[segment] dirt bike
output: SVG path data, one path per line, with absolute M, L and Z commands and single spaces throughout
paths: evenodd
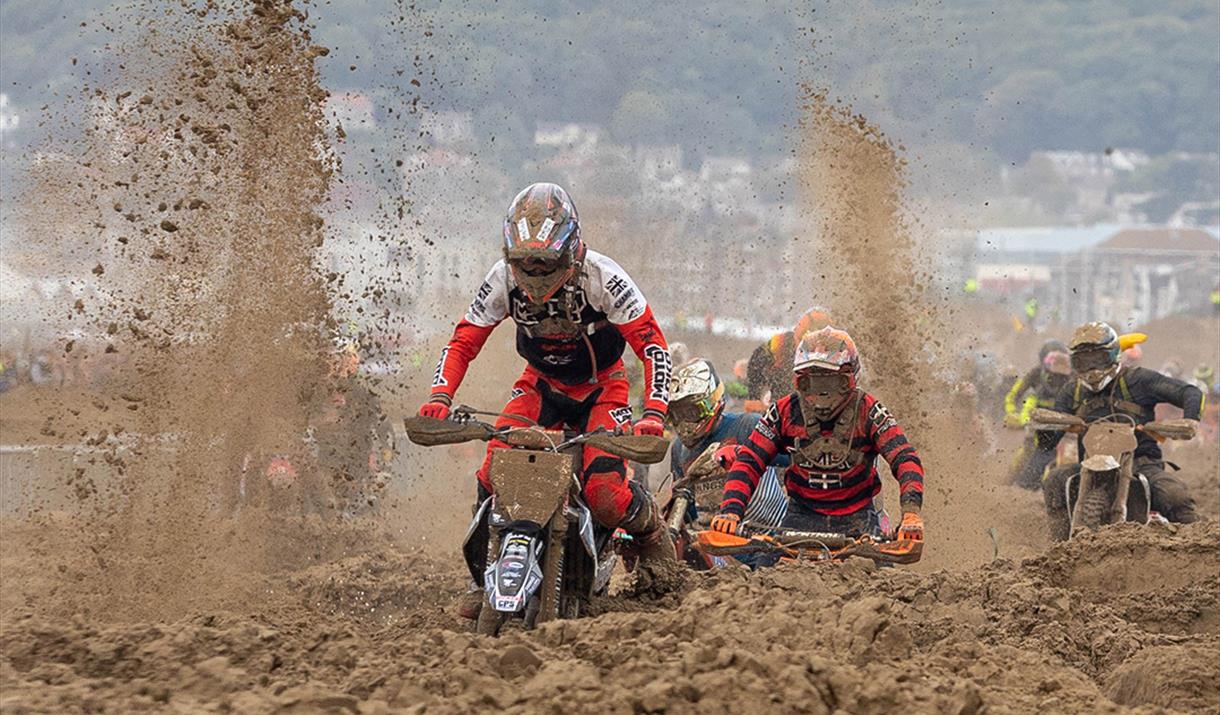
M 489 475 L 494 494 L 479 504 L 463 545 L 463 552 L 474 580 L 484 584 L 485 601 L 477 619 L 476 632 L 496 636 L 508 618 L 522 618 L 527 628 L 555 619 L 579 617 L 593 596 L 605 594 L 618 557 L 611 530 L 596 522 L 583 499 L 577 471 L 584 445 L 648 465 L 662 461 L 668 449 L 668 441 L 659 437 L 623 434 L 602 430 L 584 433 L 544 429 L 537 427 L 499 429 L 473 418 L 475 411 L 463 406 L 455 408 L 449 420 L 415 417 L 404 420 L 409 439 L 419 445 L 434 446 L 495 439 L 510 445 L 493 453 Z M 490 534 L 485 570 L 478 572 L 482 558 L 475 534 L 486 516 Z
M 706 554 L 693 547 L 695 531 L 708 527 L 709 518 L 706 512 L 718 508 L 727 479 L 727 470 L 713 457 L 722 444 L 717 442 L 709 445 L 690 465 L 683 476 L 674 481 L 669 500 L 662 509 L 662 515 L 673 538 L 679 559 L 695 570 L 706 570 L 726 565 L 723 558 Z M 776 528 L 784 512 L 783 505 L 751 502 L 746 518 L 753 519 L 762 527 L 764 521 Z
M 1079 473 L 1068 478 L 1064 486 L 1069 515 L 1069 538 L 1079 529 L 1097 530 L 1100 526 L 1129 521 L 1147 524 L 1158 517 L 1151 507 L 1151 487 L 1146 477 L 1134 471 L 1134 453 L 1138 443 L 1136 432 L 1144 432 L 1160 442 L 1166 439 L 1191 439 L 1194 435 L 1194 428 L 1185 419 L 1137 424 L 1130 415 L 1115 413 L 1089 423 L 1075 415 L 1039 408 L 1032 411 L 1030 423 L 1034 429 L 1083 434 L 1084 459 L 1080 463 Z M 1129 499 L 1133 482 L 1139 487 L 1134 509 L 1129 511 Z
M 696 570 L 707 570 L 715 567 L 715 559 L 692 548 L 693 538 L 689 527 L 698 523 L 691 518 L 699 503 L 715 499 L 722 493 L 727 473 L 713 456 L 720 446 L 718 442 L 710 445 L 687 468 L 684 475 L 674 481 L 671 491 L 671 497 L 662 509 L 662 515 L 674 540 L 678 558 Z
M 744 521 L 738 535 L 708 530 L 696 533 L 694 546 L 704 554 L 719 556 L 742 556 L 752 554 L 786 560 L 842 561 L 852 557 L 868 558 L 879 564 L 910 564 L 918 562 L 922 555 L 923 539 L 877 538 L 867 534 L 856 537 L 838 533 L 813 532 L 767 528 L 767 533 L 750 533 L 757 528 Z

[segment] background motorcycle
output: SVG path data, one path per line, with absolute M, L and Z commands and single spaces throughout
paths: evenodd
M 1035 429 L 1083 434 L 1084 459 L 1080 463 L 1079 473 L 1068 478 L 1064 487 L 1070 518 L 1069 538 L 1079 529 L 1095 530 L 1101 526 L 1126 521 L 1148 523 L 1158 517 L 1151 508 L 1151 488 L 1146 477 L 1134 471 L 1134 453 L 1138 443 L 1136 433 L 1143 431 L 1159 441 L 1167 439 L 1191 439 L 1194 435 L 1194 428 L 1186 420 L 1170 420 L 1139 425 L 1128 415 L 1115 413 L 1089 423 L 1074 415 L 1038 408 L 1031 413 L 1031 423 Z M 1138 487 L 1133 499 L 1131 491 L 1133 483 Z

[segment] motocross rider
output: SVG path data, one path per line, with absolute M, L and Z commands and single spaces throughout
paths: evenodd
M 696 359 L 676 369 L 670 384 L 670 400 L 668 421 L 676 435 L 671 446 L 670 458 L 671 470 L 675 483 L 685 477 L 689 468 L 712 447 L 716 447 L 713 458 L 722 468 L 728 468 L 736 458 L 737 452 L 746 441 L 761 417 L 756 413 L 733 413 L 725 411 L 725 384 L 721 382 L 712 364 L 704 359 Z M 775 469 L 768 469 L 747 510 L 748 518 L 755 523 L 779 525 L 785 512 L 787 500 Z M 710 508 L 719 507 L 717 502 L 710 503 L 700 494 L 693 494 L 686 521 L 695 522 Z
M 778 333 L 754 350 L 747 365 L 747 396 L 744 408 L 750 412 L 764 413 L 768 403 L 766 399 L 769 393 L 769 402 L 773 403 L 791 391 L 790 369 L 797 342 L 807 332 L 830 325 L 829 313 L 821 307 L 811 307 L 800 317 L 792 330 Z
M 434 374 L 430 399 L 418 409 L 421 416 L 445 419 L 464 374 L 496 326 L 508 316 L 516 323 L 516 347 L 527 363 L 495 427 L 566 426 L 583 431 L 628 428 L 640 435 L 663 436 L 671 365 L 666 341 L 640 289 L 615 261 L 586 247 L 581 237 L 577 211 L 565 189 L 549 182 L 527 186 L 513 200 L 504 219 L 504 256 L 491 269 L 441 355 Z M 667 572 L 676 564 L 674 545 L 648 488 L 629 480 L 625 460 L 586 446 L 581 467 L 582 494 L 595 518 L 608 529 L 623 527 L 640 547 L 640 566 L 650 573 Z M 621 357 L 625 345 L 630 345 L 644 366 L 646 395 L 641 419 L 631 427 L 627 377 Z M 477 475 L 480 502 L 493 490 L 488 474 L 493 452 L 508 445 L 492 439 Z M 475 618 L 482 599 L 467 597 L 459 607 L 461 615 Z
M 1005 397 L 1005 425 L 1012 428 L 1023 428 L 1028 422 L 1033 408 L 1053 408 L 1056 395 L 1068 381 L 1071 371 L 1067 346 L 1060 340 L 1047 340 L 1039 351 L 1040 364 L 1016 380 Z M 1040 432 L 1028 434 L 1016 459 L 1009 482 L 1026 489 L 1037 490 L 1041 485 L 1042 475 L 1049 463 L 1047 451 L 1038 449 L 1038 441 L 1057 441 L 1058 434 L 1054 432 Z M 1049 459 L 1055 457 L 1052 450 Z
M 379 397 L 358 378 L 360 357 L 357 343 L 353 340 L 340 340 L 332 352 L 329 360 L 328 391 L 314 408 L 311 422 L 319 465 L 329 477 L 338 508 L 343 516 L 350 517 L 374 507 L 389 479 L 388 467 L 393 458 L 394 441 L 392 428 L 382 409 Z
M 719 515 L 712 522 L 713 530 L 736 533 L 764 468 L 780 453 L 791 452 L 791 464 L 784 473 L 789 502 L 781 527 L 787 529 L 842 533 L 854 536 L 879 532 L 873 498 L 882 488 L 875 462 L 878 454 L 885 458 L 900 486 L 902 519 L 898 532 L 902 538 L 923 539 L 921 510 L 924 472 L 917 453 L 890 412 L 871 395 L 856 386 L 861 367 L 856 345 L 847 332 L 828 326 L 803 335 L 795 351 L 793 365 L 796 390 L 772 404 L 745 443 L 731 467 Z
M 1115 414 L 1128 415 L 1139 425 L 1153 421 L 1156 404 L 1166 402 L 1181 408 L 1185 418 L 1197 427 L 1204 400 L 1203 394 L 1192 385 L 1146 368 L 1121 366 L 1119 335 L 1105 322 L 1089 322 L 1077 328 L 1069 341 L 1072 371 L 1075 379 L 1063 388 L 1056 398 L 1054 410 L 1076 415 L 1088 423 Z M 1166 471 L 1160 446 L 1149 434 L 1137 432 L 1134 469 L 1147 478 L 1151 491 L 1151 508 L 1172 522 L 1186 523 L 1198 521 L 1194 501 L 1184 481 Z M 1070 520 L 1064 487 L 1069 477 L 1080 470 L 1077 464 L 1051 469 L 1044 478 L 1044 497 L 1053 539 L 1064 540 L 1069 536 Z M 1038 443 L 1040 449 L 1054 453 L 1056 439 Z M 1085 455 L 1082 442 L 1078 451 L 1082 460 Z

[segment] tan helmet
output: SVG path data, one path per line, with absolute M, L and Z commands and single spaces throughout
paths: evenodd
M 1110 383 L 1120 370 L 1120 344 L 1119 337 L 1115 329 L 1105 322 L 1095 321 L 1080 326 L 1074 331 L 1069 342 L 1070 357 L 1073 373 L 1084 386 L 1095 392 L 1102 390 Z

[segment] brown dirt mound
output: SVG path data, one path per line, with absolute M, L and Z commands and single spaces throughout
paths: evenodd
M 833 566 L 795 564 L 754 574 L 739 569 L 692 577 L 691 590 L 675 600 L 645 609 L 550 624 L 533 632 L 511 631 L 496 642 L 477 636 L 443 609 L 464 583 L 459 565 L 373 546 L 367 553 L 263 578 L 245 611 L 204 612 L 169 623 L 127 623 L 48 616 L 38 601 L 7 611 L 0 646 L 0 686 L 4 712 L 215 708 L 249 712 L 536 711 L 699 712 L 724 704 L 749 712 L 944 712 L 1115 711 L 1147 704 L 1184 712 L 1218 712 L 1215 683 L 1220 627 L 1215 615 L 1220 525 L 1208 523 L 1171 530 L 1133 527 L 1109 528 L 1020 563 L 1000 560 L 974 572 L 921 574 L 856 562 Z M 1175 603 L 1172 620 L 1153 609 L 1150 621 L 1140 605 Z

